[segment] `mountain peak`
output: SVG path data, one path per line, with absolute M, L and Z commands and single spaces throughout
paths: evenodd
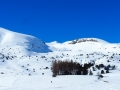
M 0 45 L 1 47 L 0 48 L 6 48 L 4 47 L 14 48 L 15 50 L 16 47 L 20 47 L 18 48 L 22 47 L 23 50 L 27 50 L 35 52 L 49 52 L 50 51 L 48 47 L 44 42 L 37 38 L 33 36 L 19 33 L 8 30 L 0 27 Z
M 90 42 L 103 43 L 105 44 L 109 42 L 107 42 L 101 39 L 95 38 L 78 38 L 80 39 L 76 39 L 70 42 L 69 44 L 75 44 L 85 42 Z

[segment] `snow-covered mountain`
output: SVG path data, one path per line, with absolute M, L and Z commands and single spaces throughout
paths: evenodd
M 10 50 L 13 51 L 9 53 L 13 53 L 13 52 L 17 54 L 18 53 L 24 51 L 28 52 L 31 51 L 35 52 L 39 52 L 43 53 L 50 52 L 49 48 L 44 42 L 37 38 L 33 36 L 23 34 L 10 31 L 3 28 L 0 28 L 0 52 L 4 50 L 2 49 L 6 49 L 4 51 L 6 52 L 3 54 L 8 54 Z
M 120 90 L 119 84 L 120 82 L 118 79 L 120 75 L 120 64 L 119 66 L 120 60 L 120 44 L 118 43 L 110 43 L 100 39 L 96 38 L 82 38 L 64 42 L 63 43 L 59 43 L 56 41 L 48 43 L 46 43 L 37 38 L 33 36 L 10 31 L 3 28 L 0 28 L 0 78 L 0 90 L 74 90 L 72 89 L 79 90 L 104 90 L 108 89 L 110 90 L 114 90 L 114 86 L 116 86 L 115 90 Z M 76 61 L 82 65 L 86 63 L 94 62 L 96 64 L 87 71 L 92 70 L 93 74 L 93 76 L 89 76 L 89 75 L 86 76 L 82 75 L 80 76 L 72 75 L 54 78 L 52 76 L 51 67 L 52 61 L 54 61 L 55 60 L 62 60 L 60 61 L 71 60 Z M 95 66 L 100 64 L 104 64 L 105 66 L 110 65 L 114 65 L 116 66 L 116 70 L 110 71 L 112 73 L 105 73 L 106 78 L 105 79 L 98 80 L 96 76 L 98 72 L 102 71 L 98 70 Z M 97 70 L 93 71 L 93 67 Z M 110 82 L 110 84 L 106 83 L 104 82 Z M 103 68 L 101 69 L 106 72 Z M 118 80 L 117 82 L 115 81 Z
M 49 48 L 54 51 L 94 51 L 101 52 L 106 51 L 104 52 L 108 51 L 106 52 L 110 51 L 114 51 L 113 52 L 119 51 L 120 47 L 120 45 L 117 43 L 109 43 L 103 40 L 96 38 L 83 38 L 74 40 L 70 41 L 67 41 L 63 43 L 59 43 L 56 41 L 49 43 L 46 44 L 51 47 Z

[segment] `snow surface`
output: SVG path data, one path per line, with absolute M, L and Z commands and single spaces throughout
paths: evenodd
M 99 41 L 97 42 L 88 41 L 74 44 L 69 44 L 73 41 L 68 41 L 63 43 L 59 43 L 56 41 L 48 43 L 45 44 L 44 42 L 37 38 L 33 36 L 18 33 L 7 30 L 3 28 L 0 28 L 0 90 L 108 90 L 120 90 L 120 85 L 119 87 L 120 79 L 120 49 L 120 44 L 116 43 L 112 44 L 100 39 L 94 38 L 88 38 L 78 39 L 81 40 L 85 39 L 89 40 L 93 39 Z M 55 60 L 71 60 L 79 62 L 81 64 L 82 64 L 90 62 L 95 61 L 95 65 L 101 64 L 102 63 L 106 65 L 116 65 L 116 70 L 110 70 L 110 73 L 108 73 L 104 74 L 104 78 L 98 80 L 97 73 L 100 70 L 96 71 L 93 71 L 93 75 L 92 76 L 88 75 L 60 75 L 56 77 L 52 77 L 51 66 L 52 61 Z M 48 67 L 48 69 L 45 68 Z

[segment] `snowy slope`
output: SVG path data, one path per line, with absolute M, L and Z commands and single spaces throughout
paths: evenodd
M 18 33 L 14 32 L 1 28 L 0 29 L 0 90 L 74 90 L 72 89 L 79 90 L 108 90 L 106 89 L 113 90 L 120 90 L 120 85 L 119 87 L 120 79 L 119 81 L 120 71 L 120 44 L 116 43 L 109 43 L 103 40 L 96 38 L 83 38 L 70 41 L 67 41 L 63 43 L 59 43 L 56 41 L 48 43 L 45 44 L 44 42 L 33 36 Z M 96 76 L 98 71 L 93 71 L 93 76 L 85 75 L 87 76 L 81 75 L 74 75 L 58 76 L 55 78 L 52 77 L 51 66 L 53 60 L 61 60 L 63 61 L 66 60 L 71 60 L 79 62 L 81 64 L 92 62 L 94 61 L 96 66 L 97 65 L 101 64 L 108 65 L 116 65 L 116 70 L 111 70 L 110 72 L 112 73 L 105 74 L 107 73 L 104 74 L 105 78 L 98 80 Z M 90 69 L 92 70 L 92 66 Z M 109 82 L 104 82 L 107 81 Z
M 44 42 L 37 38 L 33 36 L 22 34 L 10 31 L 3 28 L 0 28 L 0 47 L 1 49 L 5 48 L 5 53 L 9 53 L 6 51 L 9 51 L 11 48 L 14 52 L 15 48 L 17 52 L 17 50 L 22 51 L 28 51 L 39 52 L 43 53 L 41 52 L 50 52 L 49 48 L 48 47 Z
M 106 52 L 110 51 L 114 51 L 112 52 L 116 51 L 115 52 L 120 50 L 120 45 L 116 43 L 116 44 L 109 43 L 103 40 L 96 38 L 83 38 L 79 39 L 71 41 L 67 41 L 63 43 L 59 43 L 56 41 L 49 43 L 46 44 L 51 47 L 49 48 L 54 51 L 97 51 L 99 52 L 108 51 Z M 94 40 L 95 41 L 90 41 L 90 40 Z

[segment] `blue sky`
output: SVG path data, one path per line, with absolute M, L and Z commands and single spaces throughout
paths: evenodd
M 14 31 L 18 32 L 32 35 L 37 37 L 41 39 L 46 42 L 56 41 L 61 42 L 62 42 L 79 38 L 87 38 L 91 37 L 103 39 L 109 42 L 120 42 L 120 0 L 0 0 L 0 27 L 1 27 Z

